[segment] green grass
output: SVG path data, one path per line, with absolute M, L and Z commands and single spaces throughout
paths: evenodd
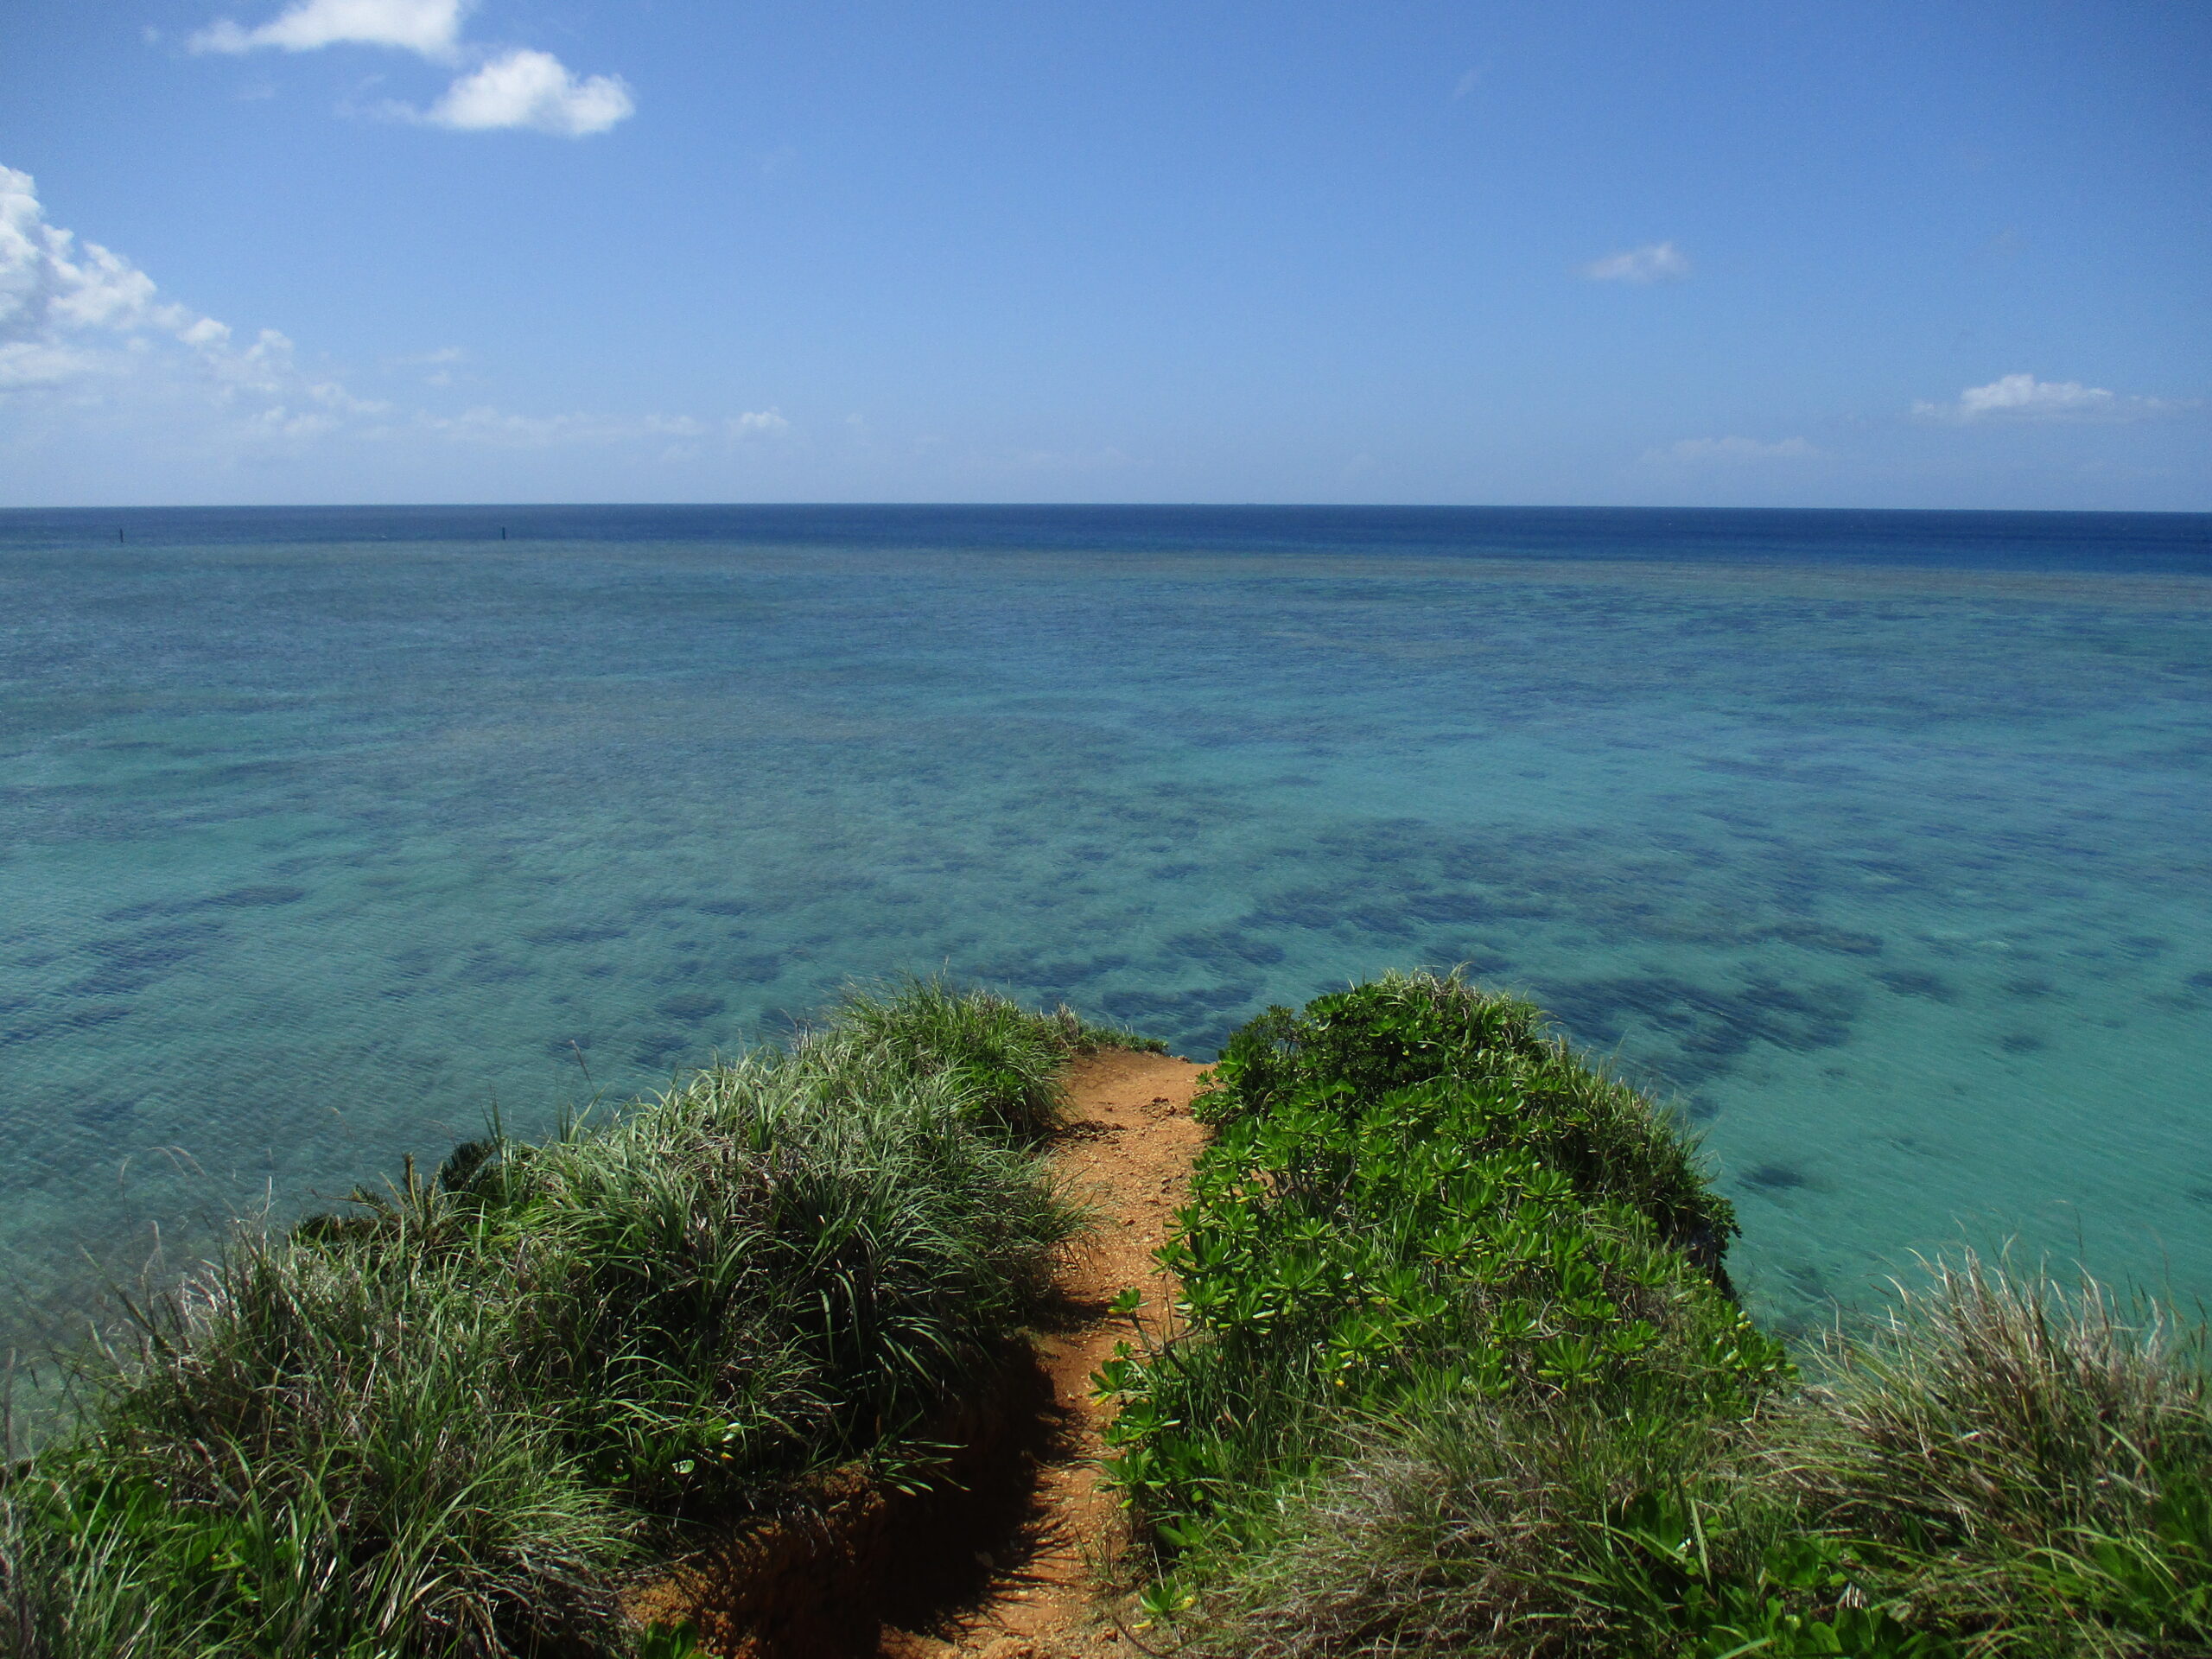
M 968 1090 L 976 1111 L 988 1123 L 1016 1138 L 1034 1141 L 1059 1126 L 1061 1098 L 1058 1076 L 1070 1057 L 1109 1047 L 1164 1052 L 1165 1045 L 1122 1028 L 1090 1025 L 1065 1004 L 1041 1017 L 992 992 L 960 989 L 938 978 L 908 978 L 888 988 L 855 987 L 848 991 L 833 1014 L 835 1028 L 863 1055 L 882 1055 L 888 1065 L 925 1066 L 950 1072 Z
M 2212 1653 L 2212 1423 L 2201 1338 L 2142 1304 L 1963 1256 L 1940 1263 L 1882 1319 L 1792 1361 L 1736 1308 L 1721 1259 L 1735 1224 L 1676 1122 L 1554 1037 L 1533 1006 L 1431 975 L 1396 975 L 1255 1020 L 1233 1038 L 1198 1109 L 1214 1128 L 1165 1259 L 1183 1286 L 1174 1335 L 1126 1345 L 1095 1381 L 1117 1405 L 1109 1469 L 1151 1549 L 1143 1644 L 1202 1659 L 2202 1659 Z M 823 1471 L 863 1459 L 904 1479 L 950 1405 L 975 1398 L 1047 1293 L 1054 1253 L 1078 1226 L 1040 1162 L 1070 1056 L 1134 1038 L 931 980 L 850 993 L 817 1033 L 701 1071 L 664 1096 L 533 1147 L 491 1139 L 285 1233 L 245 1230 L 207 1270 L 139 1310 L 134 1343 L 83 1368 L 74 1427 L 0 1476 L 0 1655 L 6 1659 L 372 1659 L 681 1655 L 683 1637 L 629 1629 L 618 1601 L 627 1578 L 702 1524 L 801 1503 Z
M 218 1263 L 140 1313 L 135 1351 L 86 1371 L 80 1421 L 0 1488 L 0 1652 L 16 1659 L 232 1654 L 275 1656 L 625 1653 L 634 1644 L 615 1599 L 625 1571 L 696 1522 L 782 1501 L 812 1472 L 853 1457 L 906 1457 L 949 1402 L 973 1393 L 1047 1289 L 1052 1255 L 1078 1219 L 1050 1190 L 1033 1141 L 1055 1119 L 1059 1065 L 1103 1036 L 1065 1014 L 1036 1016 L 995 996 L 924 982 L 852 995 L 824 1027 L 786 1051 L 757 1050 L 699 1073 L 664 1097 L 537 1147 L 487 1141 L 460 1148 L 443 1169 L 277 1235 L 243 1232 Z
M 1888 1320 L 1807 1357 L 1810 1382 L 1734 1307 L 1719 1257 L 1734 1224 L 1675 1121 L 1548 1035 L 1535 1008 L 1433 975 L 1396 975 L 1255 1020 L 1233 1039 L 1200 1109 L 1217 1127 L 1163 1262 L 1183 1279 L 1178 1334 L 1155 1348 L 1139 1336 L 1095 1380 L 1119 1404 L 1110 1471 L 1154 1550 L 1145 1642 L 1194 1656 L 1716 1659 L 1751 1655 L 1935 1659 L 1972 1654 L 2176 1659 L 2212 1652 L 2212 1461 L 2202 1357 L 2149 1306 L 2122 1315 L 2094 1284 L 2074 1292 L 1963 1257 L 1901 1300 Z
M 1903 1293 L 1886 1319 L 1830 1344 L 1817 1385 L 1777 1421 L 1762 1445 L 1770 1479 L 1822 1533 L 1863 1541 L 1885 1589 L 1923 1623 L 1982 1633 L 1987 1646 L 2033 1654 L 2202 1655 L 2212 1652 L 2212 1399 L 2208 1399 L 2202 1332 L 2183 1332 L 2152 1301 L 2123 1307 L 2092 1280 L 2069 1286 L 1965 1254 L 1931 1264 L 1926 1287 Z
M 1682 1153 L 1617 1085 L 1569 1070 L 1555 1049 L 1526 1038 L 1529 1009 L 1478 997 L 1449 982 L 1391 980 L 1315 1003 L 1301 1021 L 1274 1016 L 1232 1043 L 1199 1109 L 1217 1131 L 1194 1172 L 1192 1203 L 1162 1262 L 1180 1277 L 1185 1331 L 1162 1353 L 1122 1359 L 1103 1378 L 1122 1397 L 1111 1471 L 1162 1538 L 1173 1544 L 1332 1450 L 1342 1425 L 1452 1400 L 1601 1395 L 1622 1405 L 1677 1393 L 1740 1403 L 1783 1363 L 1779 1348 L 1752 1332 L 1712 1280 L 1669 1241 L 1684 1231 L 1700 1238 L 1732 1225 L 1724 1205 L 1700 1197 Z M 1396 1055 L 1368 1090 L 1330 1071 L 1334 1053 L 1368 1035 Z

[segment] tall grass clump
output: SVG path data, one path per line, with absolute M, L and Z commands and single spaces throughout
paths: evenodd
M 849 988 L 834 1012 L 838 1032 L 861 1055 L 885 1054 L 904 1067 L 950 1071 L 968 1090 L 976 1109 L 1009 1134 L 1033 1140 L 1058 1127 L 1061 1096 L 1058 1075 L 1071 1056 L 1106 1047 L 1160 1051 L 1165 1046 L 1121 1028 L 1090 1025 L 1064 1004 L 1041 1018 L 994 992 L 960 989 L 941 979 L 915 977 L 887 988 L 863 986 Z
M 1096 1379 L 1120 1404 L 1112 1471 L 1154 1550 L 1145 1640 L 1206 1659 L 1494 1656 L 1497 1659 L 1962 1659 L 1967 1655 L 2199 1659 L 2212 1652 L 2212 1456 L 2202 1351 L 2152 1307 L 2124 1311 L 2091 1282 L 2075 1291 L 1967 1256 L 1942 1263 L 1882 1321 L 1806 1357 L 1809 1381 L 1735 1308 L 1718 1257 L 1733 1222 L 1675 1122 L 1548 1035 L 1534 1007 L 1433 975 L 1395 976 L 1256 1020 L 1230 1040 L 1205 1109 L 1218 1126 L 1164 1262 L 1182 1276 L 1180 1327 L 1163 1343 L 1138 1338 Z
M 626 1652 L 631 1641 L 616 1603 L 623 1568 L 686 1524 L 784 1502 L 809 1473 L 841 1460 L 896 1453 L 991 1370 L 1001 1345 L 1035 1309 L 1076 1217 L 1049 1189 L 1032 1137 L 1056 1105 L 1047 1055 L 1066 1056 L 1085 1032 L 994 998 L 929 985 L 863 998 L 787 1051 L 756 1050 L 702 1072 L 660 1098 L 534 1147 L 493 1139 L 461 1147 L 442 1169 L 277 1234 L 247 1230 L 198 1278 L 138 1307 L 134 1343 L 85 1372 L 80 1420 L 0 1485 L 0 1653 L 15 1659 L 236 1654 L 309 1659 Z
M 1834 1535 L 1867 1541 L 1892 1593 L 1924 1619 L 1986 1633 L 1986 1646 L 2041 1654 L 2212 1654 L 2212 1423 L 2201 1334 L 2181 1332 L 2155 1303 L 2124 1306 L 2092 1279 L 2068 1286 L 1964 1252 L 1930 1264 L 1926 1287 L 1901 1291 L 1888 1315 L 1866 1330 L 1832 1338 L 1817 1383 L 1776 1425 L 1767 1451 L 1777 1480 L 1800 1499 L 1808 1522 Z

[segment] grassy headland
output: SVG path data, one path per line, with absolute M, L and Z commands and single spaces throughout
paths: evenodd
M 893 1462 L 946 1405 L 975 1388 L 1048 1289 L 1052 1254 L 1079 1222 L 1046 1183 L 1035 1143 L 1052 1126 L 1064 1062 L 1099 1037 L 1070 1015 L 1036 1016 L 998 998 L 919 983 L 893 996 L 853 995 L 817 1035 L 716 1065 L 662 1098 L 536 1147 L 492 1140 L 461 1147 L 440 1171 L 273 1235 L 242 1234 L 219 1262 L 142 1314 L 134 1350 L 92 1371 L 75 1429 L 10 1472 L 0 1497 L 0 1652 L 19 1659 L 626 1653 L 635 1642 L 616 1604 L 624 1570 L 699 1522 L 767 1504 L 825 1465 L 857 1458 Z
M 1553 1037 L 1534 1007 L 1431 975 L 1394 976 L 1252 1021 L 1230 1044 L 1198 1107 L 1214 1130 L 1163 1261 L 1180 1283 L 1172 1319 L 1150 1319 L 1095 1381 L 1116 1407 L 1109 1467 L 1137 1528 L 1141 1645 L 1202 1659 L 1497 1656 L 1501 1659 L 1932 1659 L 1978 1654 L 2180 1659 L 2212 1654 L 2212 1424 L 2201 1352 L 2151 1310 L 1960 1259 L 1868 1329 L 1792 1358 L 1736 1306 L 1722 1263 L 1734 1218 L 1674 1121 Z M 1001 1356 L 1046 1305 L 1056 1252 L 1081 1226 L 1044 1166 L 1069 1057 L 1128 1037 L 924 983 L 848 1001 L 816 1035 L 702 1071 L 668 1095 L 534 1147 L 492 1140 L 283 1234 L 246 1233 L 200 1276 L 141 1313 L 136 1343 L 87 1372 L 78 1421 L 0 1485 L 0 1656 L 20 1659 L 677 1654 L 680 1642 L 631 1628 L 619 1599 L 640 1567 L 730 1519 L 789 1509 L 833 1465 L 908 1479 L 950 1408 L 985 1396 Z
M 1158 1576 L 1142 1599 L 1160 1642 L 1196 1656 L 1689 1659 L 1842 1655 L 1890 1659 L 1972 1654 L 2200 1656 L 2212 1652 L 2212 1432 L 2201 1360 L 2151 1308 L 2126 1319 L 2094 1285 L 2072 1293 L 1962 1257 L 1870 1331 L 1805 1357 L 1810 1380 L 1733 1305 L 1719 1261 L 1733 1222 L 1672 1122 L 1547 1035 L 1535 1007 L 1430 976 L 1395 976 L 1254 1021 L 1234 1037 L 1198 1109 L 1217 1125 L 1169 1262 L 1182 1277 L 1185 1328 L 1158 1348 L 1134 1347 L 1097 1379 L 1122 1400 L 1116 1472 L 1157 1547 Z

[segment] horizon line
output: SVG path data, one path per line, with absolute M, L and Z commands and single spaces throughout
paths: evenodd
M 529 512 L 599 510 L 825 510 L 1138 512 L 1191 511 L 1411 512 L 1649 512 L 2212 518 L 2212 508 L 1957 507 L 1466 502 L 1377 503 L 1349 501 L 1224 501 L 1192 500 L 1128 501 L 782 499 L 777 500 L 619 500 L 513 501 L 465 500 L 0 505 L 0 514 L 267 512 Z

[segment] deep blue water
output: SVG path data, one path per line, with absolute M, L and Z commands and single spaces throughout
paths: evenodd
M 1135 1024 L 1204 1056 L 1243 1017 L 1394 964 L 1442 963 L 1525 992 L 1695 1116 L 1746 1227 L 1733 1261 L 1756 1310 L 1796 1326 L 1947 1240 L 2007 1238 L 2194 1298 L 2212 1288 L 2212 517 L 2190 516 L 1312 509 L 758 507 L 0 512 L 0 1233 L 10 1333 L 40 1333 L 164 1242 L 172 1265 L 204 1244 L 212 1217 L 268 1200 L 283 1214 L 476 1132 L 491 1107 L 525 1135 L 595 1095 L 616 1100 L 822 1005 L 846 979 L 938 969 Z

